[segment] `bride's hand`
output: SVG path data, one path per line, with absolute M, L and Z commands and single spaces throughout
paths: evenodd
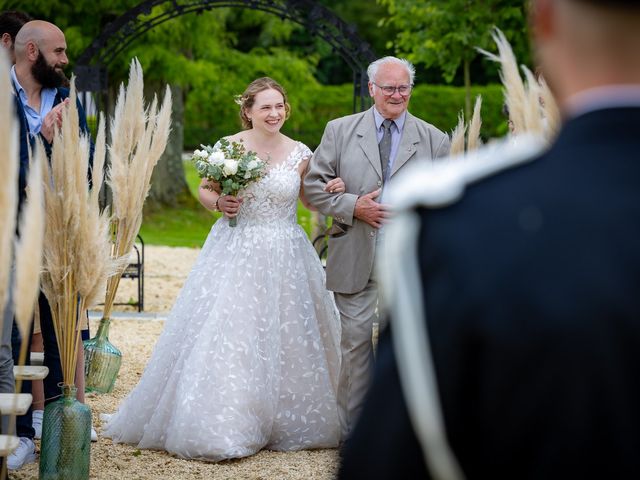
M 346 188 L 344 181 L 339 177 L 331 180 L 325 185 L 324 191 L 331 193 L 341 193 L 345 192 Z
M 229 195 L 221 195 L 217 201 L 218 209 L 225 215 L 230 218 L 237 216 L 240 206 L 243 200 L 237 197 Z

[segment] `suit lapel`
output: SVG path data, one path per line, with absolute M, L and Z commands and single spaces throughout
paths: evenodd
M 54 107 L 60 103 L 61 103 L 64 98 L 66 98 L 67 97 L 63 97 L 63 92 L 60 87 L 56 89 L 56 94 L 54 98 L 54 101 L 52 107 Z
M 421 142 L 420 138 L 414 118 L 408 111 L 405 122 L 403 132 L 395 159 L 393 165 L 391 175 L 392 176 L 416 153 L 418 144 Z
M 382 174 L 378 144 L 376 133 L 376 128 L 372 109 L 368 109 L 364 114 L 362 120 L 356 130 L 360 147 L 380 178 L 382 180 Z

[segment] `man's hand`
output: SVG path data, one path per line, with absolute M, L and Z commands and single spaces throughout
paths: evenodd
M 380 228 L 384 222 L 385 219 L 389 217 L 389 211 L 386 206 L 375 201 L 382 191 L 378 189 L 363 196 L 361 196 L 356 200 L 354 215 L 357 219 L 361 220 L 376 228 Z
M 56 126 L 60 128 L 62 124 L 62 111 L 69 103 L 70 99 L 66 97 L 66 99 L 57 105 L 44 117 L 41 128 L 40 132 L 49 143 L 52 143 L 54 134 L 54 130 Z

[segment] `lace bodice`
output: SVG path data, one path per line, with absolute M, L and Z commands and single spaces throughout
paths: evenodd
M 258 181 L 251 184 L 238 195 L 244 200 L 241 206 L 238 217 L 239 221 L 250 223 L 258 222 L 283 220 L 289 222 L 296 223 L 297 202 L 300 186 L 300 176 L 297 168 L 303 160 L 310 157 L 312 153 L 308 147 L 299 141 L 295 146 L 286 159 L 282 163 L 269 167 L 265 176 Z

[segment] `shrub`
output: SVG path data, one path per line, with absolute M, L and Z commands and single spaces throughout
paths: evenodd
M 292 108 L 292 115 L 285 125 L 283 133 L 303 142 L 313 149 L 318 145 L 327 122 L 332 119 L 353 113 L 353 85 L 326 86 L 311 83 L 295 89 L 283 82 L 288 91 Z M 409 108 L 412 114 L 427 121 L 449 134 L 456 125 L 459 112 L 464 109 L 465 90 L 461 87 L 434 85 L 417 85 L 414 90 Z M 197 148 L 200 143 L 210 143 L 223 136 L 237 132 L 240 128 L 236 104 L 221 106 L 226 103 L 223 99 L 209 99 L 209 104 L 218 105 L 220 109 L 215 122 L 201 116 L 190 118 L 190 108 L 187 109 L 185 123 L 185 148 Z M 482 135 L 484 139 L 503 136 L 507 132 L 506 121 L 501 112 L 502 102 L 502 85 L 490 85 L 484 86 L 472 87 L 472 98 L 479 94 L 483 97 L 482 116 Z M 187 99 L 193 105 L 205 99 Z M 230 90 L 223 92 L 225 98 L 231 97 Z

